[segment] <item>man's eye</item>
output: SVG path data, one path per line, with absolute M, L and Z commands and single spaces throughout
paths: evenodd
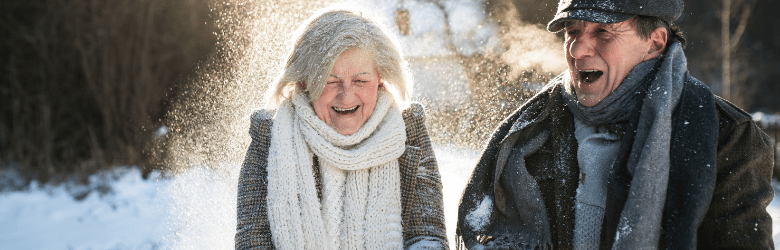
M 567 30 L 566 33 L 570 36 L 574 36 L 578 34 L 580 32 L 577 30 Z
M 599 33 L 604 33 L 609 32 L 607 30 L 603 29 L 599 28 L 601 29 L 597 29 L 596 32 Z
M 337 81 L 330 81 L 326 83 L 329 85 L 336 84 L 340 83 Z

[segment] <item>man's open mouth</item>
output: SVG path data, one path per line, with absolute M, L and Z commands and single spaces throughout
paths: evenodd
M 590 83 L 594 82 L 600 78 L 603 74 L 603 72 L 598 70 L 582 70 L 584 71 L 579 71 L 580 76 L 579 74 L 581 80 L 586 83 Z
M 344 109 L 336 107 L 332 107 L 333 110 L 339 114 L 345 115 L 353 113 L 361 106 L 359 105 L 349 109 Z

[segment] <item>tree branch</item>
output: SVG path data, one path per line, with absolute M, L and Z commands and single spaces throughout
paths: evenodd
M 730 45 L 730 49 L 732 52 L 735 51 L 738 45 L 747 25 L 747 22 L 749 18 L 754 5 L 752 4 L 748 4 L 748 5 L 744 7 L 740 19 L 738 26 L 730 40 L 732 41 Z

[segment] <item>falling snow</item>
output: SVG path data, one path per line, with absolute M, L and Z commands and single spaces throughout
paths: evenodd
M 188 169 L 171 176 L 154 173 L 144 180 L 138 169 L 129 167 L 96 174 L 86 186 L 64 184 L 57 186 L 41 185 L 34 181 L 21 190 L 0 191 L 0 249 L 233 249 L 236 219 L 236 187 L 241 161 L 248 145 L 248 113 L 266 102 L 262 98 L 267 83 L 273 81 L 283 61 L 292 29 L 317 8 L 327 6 L 329 1 L 304 2 L 300 1 L 267 1 L 256 3 L 235 0 L 216 15 L 223 17 L 220 23 L 221 51 L 240 51 L 241 58 L 234 53 L 203 65 L 192 93 L 201 93 L 173 105 L 171 123 L 158 129 L 153 136 L 168 139 L 172 157 L 164 161 L 175 169 Z M 410 12 L 412 35 L 399 38 L 416 79 L 417 100 L 441 93 L 468 93 L 461 86 L 466 80 L 463 67 L 449 60 L 456 57 L 502 50 L 496 35 L 498 27 L 486 17 L 479 0 L 453 0 L 437 6 L 430 1 L 376 1 L 374 8 L 390 20 L 397 8 L 407 8 Z M 458 201 L 480 154 L 476 150 L 455 148 L 449 145 L 433 145 L 442 179 L 448 240 L 453 247 Z M 550 68 L 565 64 L 558 61 L 547 63 L 534 58 L 546 58 L 559 49 L 527 51 L 523 49 L 540 47 L 522 43 L 522 46 L 510 46 L 506 54 L 518 59 L 513 65 L 530 62 Z M 478 208 L 469 215 L 469 224 L 475 228 L 486 226 L 493 200 L 485 196 Z M 775 198 L 767 209 L 777 223 L 772 225 L 775 242 L 780 242 L 780 199 Z M 535 41 L 551 34 L 545 31 L 515 31 L 507 34 L 529 34 L 532 38 L 513 37 L 519 41 Z M 0 183 L 20 183 L 12 179 Z M 452 84 L 444 89 L 441 82 Z M 0 177 L 14 175 L 0 172 Z M 254 16 L 243 20 L 237 16 Z M 452 95 L 463 99 L 464 94 Z M 446 35 L 447 25 L 451 34 Z M 777 190 L 780 184 L 773 183 Z

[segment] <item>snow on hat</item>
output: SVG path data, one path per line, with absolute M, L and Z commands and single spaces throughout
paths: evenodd
M 598 23 L 615 23 L 624 21 L 638 15 L 657 17 L 671 24 L 681 16 L 684 4 L 682 0 L 576 0 L 560 0 L 557 12 L 553 20 L 548 23 L 547 30 L 551 32 L 557 32 L 563 28 L 563 21 L 570 20 L 577 20 Z

